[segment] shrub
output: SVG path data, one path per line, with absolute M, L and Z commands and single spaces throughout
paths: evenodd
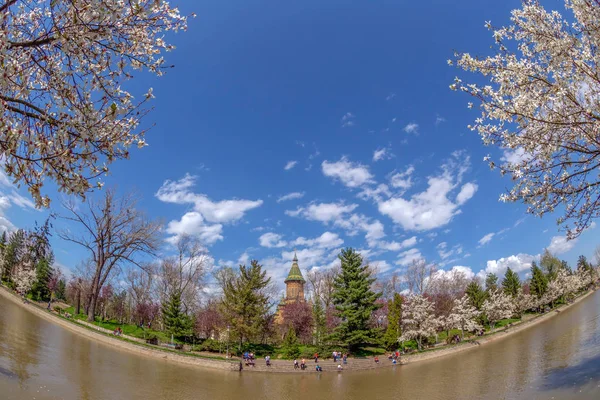
M 217 352 L 218 352 L 225 347 L 219 343 L 221 342 L 210 338 L 205 340 L 200 344 L 199 349 L 200 351 Z

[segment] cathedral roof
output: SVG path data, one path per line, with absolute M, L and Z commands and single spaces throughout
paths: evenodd
M 305 281 L 303 277 L 300 269 L 298 265 L 298 260 L 295 252 L 292 262 L 292 265 L 288 274 L 287 278 L 285 279 L 285 283 L 294 281 L 298 281 L 304 283 Z

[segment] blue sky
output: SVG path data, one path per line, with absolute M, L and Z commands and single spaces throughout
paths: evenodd
M 132 152 L 131 160 L 114 163 L 105 183 L 122 191 L 134 187 L 142 197 L 140 206 L 153 216 L 165 220 L 165 240 L 185 232 L 200 235 L 217 265 L 231 265 L 257 258 L 279 282 L 287 272 L 296 247 L 302 270 L 332 266 L 340 247 L 355 247 L 384 274 L 402 270 L 413 258 L 421 256 L 447 270 L 459 265 L 465 272 L 493 271 L 502 274 L 508 265 L 525 274 L 532 260 L 547 247 L 573 264 L 580 253 L 591 257 L 596 244 L 594 231 L 585 232 L 578 240 L 567 243 L 551 215 L 542 219 L 526 215 L 523 205 L 499 203 L 497 198 L 511 184 L 482 161 L 487 153 L 497 160 L 515 155 L 483 146 L 478 136 L 466 128 L 478 112 L 467 108 L 468 97 L 448 89 L 458 71 L 446 65 L 455 50 L 487 55 L 493 40 L 483 24 L 488 20 L 497 25 L 509 23 L 510 10 L 519 6 L 520 1 L 352 1 L 242 1 L 172 1 L 185 14 L 196 13 L 187 32 L 168 37 L 177 49 L 165 57 L 176 66 L 160 78 L 141 73 L 128 87 L 134 92 L 143 93 L 152 86 L 156 97 L 145 125 L 155 124 L 147 136 L 148 147 Z M 2 182 L 2 226 L 28 227 L 48 213 L 32 209 L 26 192 Z M 86 254 L 77 248 L 55 239 L 57 262 L 72 270 Z M 57 212 L 62 198 L 49 188 Z M 562 11 L 561 2 L 547 1 Z

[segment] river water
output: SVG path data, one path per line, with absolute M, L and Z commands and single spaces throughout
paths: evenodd
M 79 336 L 34 315 L 0 296 L 0 400 L 20 399 L 216 399 L 348 399 L 576 399 L 600 399 L 600 291 L 596 293 L 552 319 L 512 336 L 478 348 L 435 360 L 371 371 L 314 374 L 272 374 L 220 371 L 184 366 L 121 351 Z

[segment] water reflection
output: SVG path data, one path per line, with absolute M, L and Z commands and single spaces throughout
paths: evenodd
M 590 298 L 544 323 L 491 344 L 439 359 L 393 368 L 362 372 L 284 374 L 236 373 L 195 368 L 123 352 L 81 337 L 39 318 L 0 298 L 0 396 L 4 400 L 32 398 L 41 399 L 79 399 L 100 400 L 118 398 L 169 399 L 203 399 L 276 398 L 285 400 L 342 398 L 346 400 L 371 399 L 496 399 L 500 398 L 523 399 L 600 399 L 600 294 L 596 293 Z

